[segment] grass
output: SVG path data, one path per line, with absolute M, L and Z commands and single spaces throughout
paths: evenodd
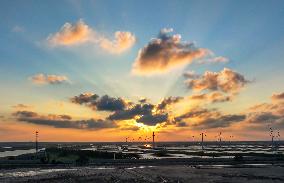
M 113 159 L 114 157 L 114 152 L 99 151 L 83 150 L 77 150 L 65 148 L 47 148 L 46 151 L 47 156 L 46 161 L 46 163 L 57 163 L 55 164 L 62 163 L 74 163 L 74 162 L 78 164 L 87 164 L 89 161 L 101 159 Z M 119 153 L 115 152 L 115 158 L 118 159 L 139 159 L 139 155 L 135 154 L 131 154 Z

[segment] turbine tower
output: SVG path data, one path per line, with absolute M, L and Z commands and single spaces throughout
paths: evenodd
M 153 139 L 152 146 L 153 150 L 155 147 L 155 132 L 153 132 L 152 135 L 152 141 Z
M 35 136 L 36 140 L 35 138 L 36 142 L 35 140 L 36 149 L 36 153 L 38 153 L 38 136 L 39 132 L 37 131 L 35 132 Z
M 202 132 L 201 134 L 200 134 L 202 138 L 201 141 L 202 139 L 201 143 L 202 147 L 202 152 L 204 149 L 204 143 L 203 145 L 204 141 L 204 135 L 206 138 L 206 134 Z

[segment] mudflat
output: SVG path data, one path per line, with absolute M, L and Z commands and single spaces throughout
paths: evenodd
M 5 170 L 2 169 L 0 175 L 0 182 L 97 182 L 101 183 L 108 182 L 141 182 L 145 183 L 152 182 L 188 182 L 192 183 L 209 182 L 234 182 L 238 183 L 251 182 L 260 183 L 279 182 L 284 182 L 284 167 L 276 165 L 254 166 L 250 167 L 246 166 L 205 166 L 174 165 L 170 166 L 145 166 L 111 167 L 97 167 L 93 166 L 79 167 L 72 167 L 64 169 L 56 168 L 49 168 L 45 169 L 39 168 L 20 168 Z

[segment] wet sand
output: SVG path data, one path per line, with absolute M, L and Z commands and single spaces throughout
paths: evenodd
M 174 165 L 170 166 L 141 166 L 135 167 L 131 166 L 127 167 L 74 167 L 67 169 L 50 169 L 28 168 L 1 170 L 0 177 L 0 182 L 97 182 L 101 183 L 108 182 L 151 182 L 188 182 L 192 183 L 209 182 L 234 182 L 238 183 L 249 182 L 261 183 L 278 182 L 284 182 L 284 167 L 282 166 L 262 165 L 251 167 L 242 166 L 244 167 L 202 166 Z

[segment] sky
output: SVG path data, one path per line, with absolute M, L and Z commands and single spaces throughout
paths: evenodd
M 221 131 L 223 140 L 271 140 L 271 135 L 278 140 L 282 139 L 284 131 L 284 60 L 284 2 L 280 0 L 253 0 L 249 1 L 215 0 L 200 1 L 184 0 L 177 1 L 163 0 L 159 1 L 103 0 L 99 1 L 55 0 L 46 1 L 26 0 L 1 0 L 0 8 L 0 141 L 33 141 L 35 131 L 39 131 L 40 141 L 126 141 L 148 141 L 155 130 L 157 141 L 196 141 L 201 139 L 200 133 L 206 133 L 206 140 L 213 141 L 218 139 Z

